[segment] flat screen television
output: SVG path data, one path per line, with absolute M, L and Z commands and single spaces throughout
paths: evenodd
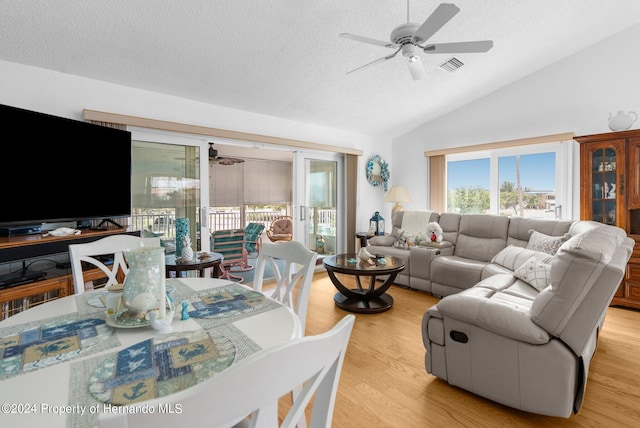
M 4 137 L 4 161 L 0 171 L 0 192 L 2 203 L 0 211 L 0 227 L 4 228 L 76 221 L 129 217 L 131 213 L 131 132 L 0 104 L 0 116 L 7 127 L 13 127 L 12 137 Z M 5 135 L 9 134 L 5 127 Z

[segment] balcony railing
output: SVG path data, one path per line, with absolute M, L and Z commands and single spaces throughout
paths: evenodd
M 264 224 L 266 229 L 274 219 L 285 214 L 283 212 L 263 211 L 245 211 L 245 221 L 241 223 L 241 213 L 238 211 L 230 211 L 228 212 L 211 212 L 209 215 L 209 223 L 211 231 L 244 228 L 249 222 Z M 160 235 L 164 238 L 175 238 L 175 218 L 173 214 L 134 214 L 132 217 L 132 228 L 135 230 L 147 230 Z
M 246 211 L 244 217 L 244 221 L 241 221 L 241 213 L 238 211 L 226 211 L 224 212 L 211 212 L 209 215 L 209 223 L 211 231 L 244 228 L 249 223 L 259 223 L 264 225 L 267 229 L 275 218 L 286 214 L 284 212 L 264 211 Z M 173 214 L 134 214 L 132 217 L 132 226 L 133 230 L 146 230 L 160 235 L 166 239 L 170 239 L 175 237 L 175 218 Z M 337 213 L 335 209 L 315 209 L 312 207 L 309 212 L 309 217 L 312 221 L 309 224 L 309 233 L 313 235 L 335 236 Z

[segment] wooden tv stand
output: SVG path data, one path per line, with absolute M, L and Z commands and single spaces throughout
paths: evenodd
M 22 260 L 36 258 L 54 254 L 68 253 L 68 244 L 91 242 L 106 236 L 125 233 L 139 236 L 139 232 L 131 232 L 124 228 L 111 227 L 104 230 L 83 230 L 81 234 L 61 237 L 45 236 L 40 234 L 6 237 L 0 237 L 0 263 L 17 262 Z M 0 320 L 4 319 L 21 311 L 53 299 L 74 294 L 74 286 L 70 267 L 61 271 L 60 275 L 45 277 L 39 280 L 21 285 L 0 289 Z M 91 269 L 84 274 L 86 280 L 96 280 L 106 277 L 99 269 Z

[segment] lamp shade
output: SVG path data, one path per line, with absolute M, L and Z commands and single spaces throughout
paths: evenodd
M 400 202 L 412 202 L 411 196 L 407 190 L 404 186 L 393 186 L 386 195 L 384 199 L 385 202 L 397 202 L 392 209 L 393 212 L 398 211 L 404 209 Z

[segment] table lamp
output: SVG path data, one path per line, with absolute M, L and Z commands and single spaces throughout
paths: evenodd
M 401 211 L 405 209 L 401 204 L 401 202 L 412 202 L 411 196 L 409 194 L 407 190 L 404 186 L 393 186 L 388 192 L 384 198 L 384 202 L 397 202 L 392 209 L 392 212 Z

